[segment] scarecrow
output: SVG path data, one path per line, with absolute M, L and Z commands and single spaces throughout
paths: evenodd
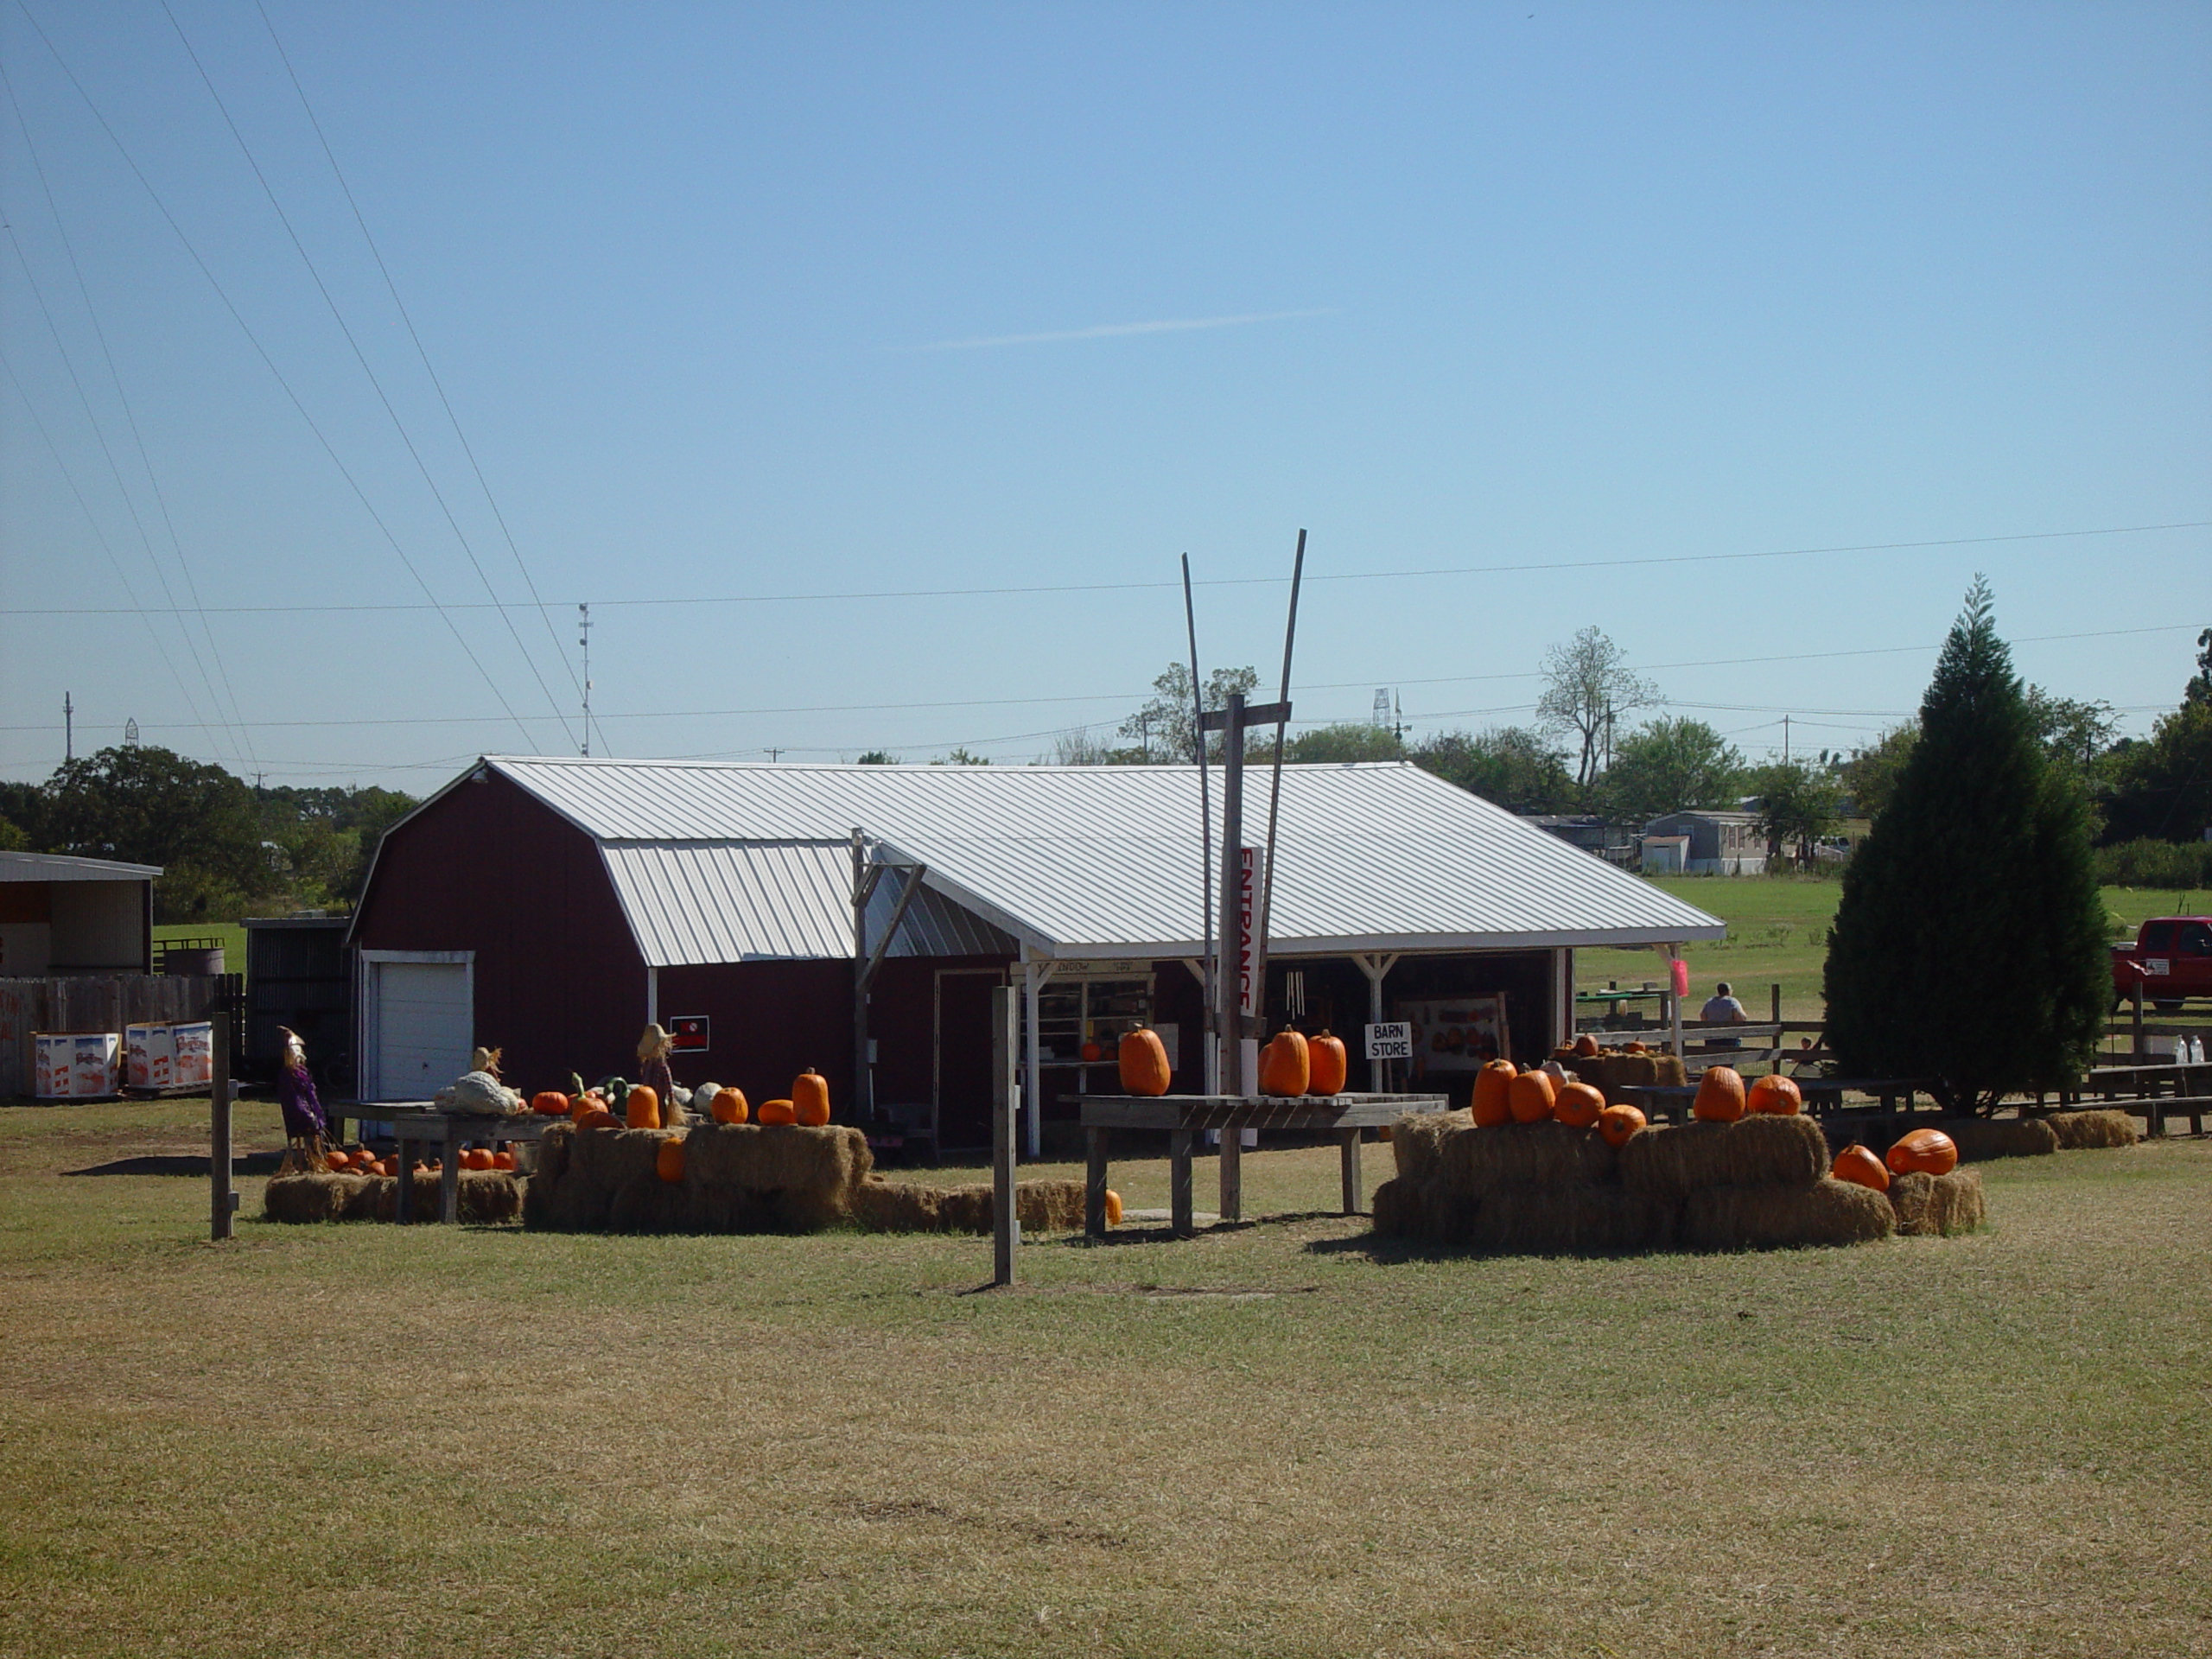
M 307 1065 L 304 1044 L 295 1032 L 278 1027 L 284 1045 L 276 1078 L 278 1100 L 288 1145 L 280 1173 L 320 1172 L 327 1168 L 326 1138 L 329 1126 Z

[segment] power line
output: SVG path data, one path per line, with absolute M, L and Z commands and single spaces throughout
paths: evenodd
M 438 611 L 457 645 L 528 743 L 533 742 L 497 684 L 400 543 L 266 349 L 142 168 L 23 0 L 17 0 L 17 6 L 187 251 L 346 482 L 433 608 Z M 226 609 L 299 613 L 306 607 L 257 607 Z
M 291 221 L 259 163 L 167 0 L 160 2 L 180 41 L 346 342 L 462 550 L 550 707 L 558 712 L 561 705 L 545 683 L 535 657 L 523 645 L 509 609 L 502 603 L 444 495 Z
M 1349 582 L 1605 569 L 1660 567 L 1721 561 L 1746 561 L 2136 534 L 2212 527 L 2212 520 L 1966 537 L 1707 555 L 1674 555 L 1610 560 L 1565 561 L 1414 569 L 1327 573 L 1307 576 L 1309 582 Z M 856 590 L 692 596 L 632 596 L 589 600 L 592 605 L 607 607 L 769 604 L 1065 595 L 1080 594 L 1129 593 L 1179 588 L 1179 582 L 1145 582 L 1112 583 L 1068 583 L 980 588 Z M 224 607 L 239 613 L 281 611 L 289 614 L 405 613 L 433 607 L 409 602 L 389 602 Z M 1287 583 L 1282 575 L 1201 579 L 1193 585 L 1211 588 L 1257 587 Z M 97 615 L 125 613 L 126 607 L 77 607 L 26 609 L 22 614 Z M 497 603 L 459 601 L 438 605 L 440 610 L 499 609 Z M 543 608 L 576 601 L 542 601 Z

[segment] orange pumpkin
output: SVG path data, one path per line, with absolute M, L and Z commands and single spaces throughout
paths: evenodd
M 1511 1117 L 1520 1123 L 1535 1123 L 1551 1117 L 1555 1103 L 1556 1093 L 1553 1079 L 1548 1073 L 1537 1069 L 1512 1077 L 1508 1086 L 1508 1104 Z
M 1510 1061 L 1501 1058 L 1486 1063 L 1476 1075 L 1471 1103 L 1474 1123 L 1478 1127 L 1496 1127 L 1510 1121 L 1510 1088 L 1518 1071 Z
M 1600 1051 L 1599 1043 L 1594 1034 L 1586 1032 L 1579 1035 L 1573 1043 L 1572 1052 L 1578 1058 L 1592 1058 L 1597 1056 Z
M 594 1111 L 605 1109 L 607 1103 L 604 1098 L 594 1090 L 587 1090 L 575 1097 L 571 1103 L 569 1114 L 572 1122 L 580 1123 L 586 1116 Z
M 1632 1040 L 1625 1046 L 1624 1052 L 1640 1054 L 1648 1052 L 1646 1046 L 1640 1040 Z
M 1087 1040 L 1081 1046 L 1080 1052 L 1082 1059 L 1087 1063 L 1096 1063 L 1103 1059 L 1103 1051 L 1102 1046 L 1095 1041 Z
M 626 1120 L 628 1127 L 634 1128 L 658 1129 L 661 1127 L 658 1095 L 651 1086 L 640 1084 L 632 1086 L 628 1092 L 626 1107 Z
M 515 1154 L 510 1150 L 503 1149 L 495 1153 L 493 1157 L 493 1168 L 505 1172 L 513 1172 L 518 1167 Z
M 1648 1123 L 1645 1114 L 1635 1105 L 1620 1103 L 1607 1106 L 1599 1113 L 1597 1126 L 1599 1135 L 1611 1146 L 1618 1149 Z
M 1122 1222 L 1123 1212 L 1122 1201 L 1118 1192 L 1109 1188 L 1104 1196 L 1104 1211 L 1107 1225 L 1117 1225 Z
M 620 1124 L 612 1113 L 602 1106 L 588 1111 L 575 1120 L 575 1127 L 581 1130 L 617 1128 Z
M 1798 1115 L 1802 1109 L 1802 1094 L 1797 1084 L 1789 1077 L 1776 1073 L 1759 1078 L 1751 1084 L 1747 1097 L 1747 1109 L 1750 1113 L 1786 1116 Z
M 1910 1131 L 1892 1146 L 1887 1155 L 1888 1168 L 1895 1173 L 1922 1173 L 1942 1176 L 1955 1168 L 1958 1161 L 1957 1146 L 1948 1135 L 1935 1129 L 1924 1128 Z
M 661 1181 L 668 1183 L 680 1183 L 684 1177 L 685 1159 L 683 1137 L 677 1135 L 662 1141 L 656 1153 L 656 1173 Z
M 792 1081 L 791 1099 L 796 1123 L 818 1128 L 830 1122 L 830 1105 L 826 1080 L 809 1068 Z
M 1588 1084 L 1574 1080 L 1559 1087 L 1552 1114 L 1560 1122 L 1572 1128 L 1588 1128 L 1595 1126 L 1606 1106 L 1602 1090 Z
M 568 1096 L 557 1091 L 543 1091 L 532 1096 L 531 1109 L 537 1115 L 551 1116 L 569 1115 L 571 1103 Z
M 1737 1121 L 1745 1114 L 1746 1090 L 1740 1074 L 1729 1066 L 1710 1067 L 1701 1077 L 1693 1109 L 1693 1117 L 1704 1122 L 1729 1122 Z
M 755 1122 L 763 1126 L 780 1126 L 794 1124 L 797 1121 L 794 1103 L 788 1099 L 772 1099 L 762 1103 L 755 1115 Z
M 715 1122 L 731 1124 L 741 1124 L 747 1121 L 750 1112 L 748 1102 L 741 1090 L 734 1087 L 726 1087 L 718 1091 L 712 1103 L 712 1115 Z
M 1164 1096 L 1170 1085 L 1171 1070 L 1163 1043 L 1157 1032 L 1148 1027 L 1139 1027 L 1123 1034 L 1120 1039 L 1117 1054 L 1121 1086 L 1129 1095 L 1145 1096 Z
M 1259 1085 L 1262 1095 L 1278 1096 L 1304 1096 L 1311 1080 L 1310 1054 L 1306 1037 L 1295 1030 L 1287 1029 L 1277 1033 L 1262 1053 Z
M 1832 1165 L 1830 1174 L 1834 1179 L 1862 1185 L 1877 1192 L 1886 1192 L 1891 1179 L 1890 1173 L 1881 1160 L 1863 1145 L 1853 1142 L 1839 1153 Z
M 352 1161 L 348 1154 L 341 1150 L 332 1150 L 327 1154 L 326 1160 L 327 1168 L 333 1173 L 344 1173 L 350 1166 Z
M 1309 1078 L 1307 1094 L 1317 1096 L 1334 1096 L 1344 1091 L 1348 1073 L 1349 1055 L 1343 1040 L 1325 1029 L 1308 1040 Z

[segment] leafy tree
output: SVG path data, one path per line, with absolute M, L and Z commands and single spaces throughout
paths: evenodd
M 1874 820 L 1887 805 L 1919 734 L 1917 724 L 1905 724 L 1885 731 L 1872 744 L 1857 748 L 1839 766 L 1840 776 L 1856 816 Z
M 1825 769 L 1800 761 L 1771 764 L 1755 772 L 1749 781 L 1760 799 L 1758 830 L 1772 848 L 1792 847 L 1801 869 L 1812 864 L 1814 843 L 1834 831 L 1840 821 L 1841 791 L 1834 775 Z
M 2103 909 L 2093 868 L 2084 797 L 2052 766 L 1993 619 L 1991 590 L 1979 578 L 1950 633 L 1920 709 L 1919 735 L 1889 801 L 1847 869 L 1825 968 L 1827 1039 L 1847 1075 L 1923 1077 L 1948 1109 L 1986 1111 L 2005 1094 L 2074 1084 L 2093 1057 L 2110 996 Z
M 24 831 L 6 817 L 0 816 L 0 850 L 22 851 L 29 849 L 29 837 Z
M 989 758 L 972 753 L 963 746 L 959 746 L 946 754 L 934 758 L 929 764 L 935 766 L 987 766 L 991 764 Z
M 871 749 L 861 753 L 857 757 L 856 765 L 893 766 L 899 764 L 897 757 L 887 750 Z
M 191 921 L 234 918 L 246 901 L 278 890 L 281 873 L 264 842 L 260 812 L 251 789 L 228 772 L 151 745 L 111 747 L 64 765 L 44 785 L 43 830 L 49 849 L 81 855 L 162 865 L 166 874 L 155 886 L 160 920 Z
M 2212 627 L 2200 632 L 2197 640 L 2199 650 L 2196 659 L 2196 671 L 2185 685 L 2183 697 L 2184 705 L 2212 705 Z
M 1541 666 L 1545 684 L 1535 709 L 1539 722 L 1548 729 L 1573 734 L 1580 746 L 1575 780 L 1579 787 L 1588 790 L 1599 769 L 1599 759 L 1614 722 L 1620 715 L 1659 702 L 1658 688 L 1626 668 L 1626 652 L 1595 626 L 1586 626 L 1569 641 L 1548 647 Z
M 2113 758 L 2113 789 L 2107 804 L 2107 836 L 2117 842 L 2140 838 L 2180 841 L 2197 841 L 2212 823 L 2212 702 L 2190 700 L 2157 721 L 2148 740 L 2126 746 Z
M 1706 721 L 1661 717 L 1618 742 L 1612 766 L 1603 776 L 1601 798 L 1607 816 L 1618 822 L 1639 825 L 1663 814 L 1693 808 L 1732 806 L 1739 791 L 1744 772 L 1743 756 Z
M 1154 696 L 1119 728 L 1119 736 L 1135 740 L 1146 759 L 1195 762 L 1198 757 L 1192 709 L 1192 683 L 1188 667 L 1175 662 L 1154 681 Z M 1249 698 L 1259 683 L 1255 670 L 1248 666 L 1215 670 L 1206 676 L 1205 706 L 1209 711 L 1226 708 L 1229 695 L 1241 692 Z M 1224 752 L 1220 737 L 1209 739 L 1208 753 L 1217 760 Z M 1248 752 L 1256 735 L 1248 736 Z
M 26 782 L 0 782 L 0 818 L 10 822 L 25 837 L 25 846 L 14 850 L 37 849 L 41 847 L 44 794 L 40 785 Z
M 1359 721 L 1313 728 L 1292 738 L 1286 745 L 1285 760 L 1305 763 L 1332 763 L 1399 760 L 1405 758 L 1404 744 L 1393 728 Z
M 1572 804 L 1575 784 L 1567 769 L 1565 755 L 1534 729 L 1510 726 L 1474 734 L 1456 731 L 1434 734 L 1418 744 L 1410 756 L 1417 766 L 1510 810 L 1524 814 L 1554 813 L 1566 810 Z

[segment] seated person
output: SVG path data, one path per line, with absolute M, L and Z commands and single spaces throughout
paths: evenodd
M 1700 1023 L 1705 1025 L 1747 1024 L 1748 1015 L 1742 1003 L 1733 996 L 1728 982 L 1719 982 L 1717 986 L 1716 995 L 1707 1001 L 1700 1010 Z M 1735 1048 L 1741 1046 L 1739 1039 L 1732 1038 L 1707 1039 L 1707 1048 Z

